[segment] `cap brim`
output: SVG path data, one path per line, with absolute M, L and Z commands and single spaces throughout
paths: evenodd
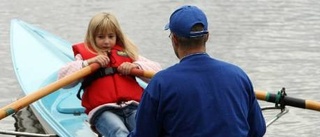
M 171 29 L 169 27 L 169 23 L 165 25 L 164 30 L 166 30 Z

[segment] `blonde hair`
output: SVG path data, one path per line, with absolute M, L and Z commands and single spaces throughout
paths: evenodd
M 85 44 L 88 49 L 95 50 L 92 52 L 101 53 L 105 52 L 101 50 L 96 44 L 95 39 L 98 34 L 105 34 L 109 32 L 112 32 L 116 34 L 116 44 L 117 44 L 123 47 L 128 56 L 134 60 L 138 59 L 138 50 L 135 44 L 123 33 L 119 24 L 115 16 L 110 13 L 103 12 L 95 15 L 90 21 L 88 26 L 87 33 L 85 39 Z

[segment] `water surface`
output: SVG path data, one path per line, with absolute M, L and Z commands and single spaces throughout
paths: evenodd
M 216 0 L 212 1 L 198 0 L 175 1 L 167 0 L 127 0 L 108 1 L 102 0 L 54 0 L 10 0 L 1 2 L 0 9 L 0 59 L 0 91 L 1 95 L 0 106 L 4 106 L 23 96 L 13 70 L 10 51 L 10 20 L 17 18 L 40 27 L 73 43 L 83 41 L 87 25 L 91 17 L 98 12 L 105 11 L 114 13 L 118 18 L 123 30 L 139 47 L 142 55 L 159 62 L 165 68 L 178 62 L 173 52 L 168 38 L 169 32 L 162 30 L 170 15 L 178 6 L 185 4 L 195 4 L 204 10 L 208 16 L 210 36 L 207 46 L 208 53 L 214 57 L 236 64 L 245 70 L 251 78 L 255 88 L 261 90 L 275 93 L 283 87 L 286 87 L 289 96 L 320 101 L 320 69 L 320 14 L 320 1 L 312 0 L 307 1 L 297 0 L 236 0 Z M 320 136 L 319 130 L 320 124 L 320 112 L 290 107 L 289 113 L 268 128 L 265 136 L 274 137 L 311 137 Z M 14 119 L 10 116 L 0 121 L 0 130 L 14 130 Z M 276 114 L 272 112 L 265 112 L 265 118 L 270 119 Z M 269 106 L 273 104 L 260 101 L 261 106 Z

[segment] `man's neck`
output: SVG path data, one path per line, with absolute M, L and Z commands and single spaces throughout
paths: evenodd
M 202 47 L 191 49 L 183 50 L 179 50 L 179 58 L 180 60 L 185 57 L 193 54 L 204 53 L 206 52 L 206 50 L 204 46 L 200 46 Z

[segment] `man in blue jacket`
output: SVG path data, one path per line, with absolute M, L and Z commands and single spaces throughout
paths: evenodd
M 153 78 L 145 90 L 137 112 L 136 121 L 136 129 L 128 136 L 135 137 L 235 137 L 261 137 L 265 134 L 266 128 L 266 124 L 259 105 L 256 99 L 252 84 L 246 73 L 240 68 L 232 64 L 210 57 L 206 52 L 206 42 L 209 36 L 207 19 L 203 11 L 195 6 L 186 5 L 181 7 L 172 13 L 170 20 L 165 29 L 171 29 L 170 37 L 174 51 L 180 62 L 164 70 L 157 73 Z

